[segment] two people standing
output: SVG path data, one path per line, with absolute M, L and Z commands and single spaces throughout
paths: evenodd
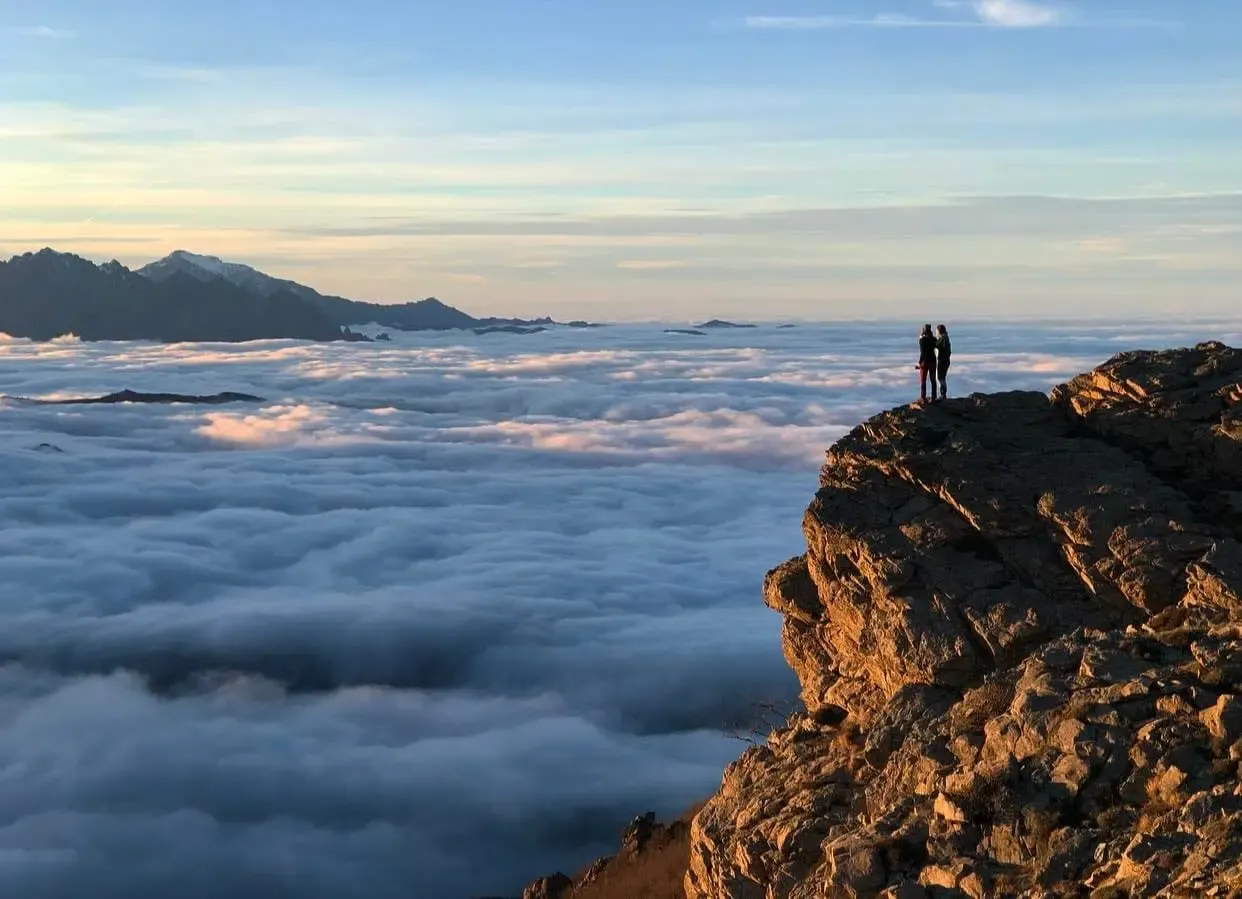
M 919 339 L 919 361 L 917 367 L 920 374 L 920 402 L 927 403 L 929 381 L 932 402 L 938 399 L 937 384 L 939 387 L 939 399 L 947 398 L 947 375 L 951 359 L 951 343 L 945 324 L 939 324 L 934 335 L 930 324 L 924 324 Z

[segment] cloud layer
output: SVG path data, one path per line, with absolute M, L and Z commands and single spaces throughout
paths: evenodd
M 393 345 L 148 345 L 0 342 L 0 563 L 0 895 L 32 899 L 185 897 L 461 897 L 513 892 L 527 878 L 604 853 L 631 816 L 650 808 L 669 815 L 712 790 L 739 745 L 719 733 L 759 700 L 792 695 L 796 686 L 779 653 L 778 618 L 760 604 L 762 573 L 800 548 L 799 524 L 825 446 L 872 411 L 910 398 L 914 388 L 909 330 L 864 324 L 674 336 L 649 327 L 486 337 L 465 346 L 454 335 L 398 335 Z M 1236 327 L 963 327 L 955 328 L 954 390 L 1048 386 L 1122 348 L 1241 336 Z M 16 400 L 102 393 L 124 388 L 192 393 L 239 390 L 267 398 L 252 407 L 34 406 Z

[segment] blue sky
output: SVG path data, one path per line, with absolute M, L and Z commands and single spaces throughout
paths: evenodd
M 1221 312 L 1237 308 L 1242 246 L 1242 5 L 1233 0 L 1028 2 L 1013 0 L 744 0 L 598 0 L 457 0 L 454 4 L 269 0 L 143 3 L 132 0 L 0 0 L 0 256 L 50 246 L 138 265 L 178 247 L 219 255 L 348 296 L 394 302 L 432 294 L 477 312 L 576 314 L 617 319 L 715 314 L 820 318 L 866 315 L 976 314 Z

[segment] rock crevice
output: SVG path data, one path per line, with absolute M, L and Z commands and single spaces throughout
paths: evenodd
M 822 896 L 1013 896 L 1231 895 L 1242 875 L 1242 520 L 1242 351 L 1213 342 L 1178 351 L 1125 353 L 1051 391 L 984 395 L 885 412 L 858 427 L 828 450 L 819 489 L 802 519 L 807 551 L 767 574 L 763 601 L 782 614 L 784 655 L 800 679 L 805 710 L 727 769 L 720 791 L 693 820 L 686 891 L 690 899 L 804 899 Z

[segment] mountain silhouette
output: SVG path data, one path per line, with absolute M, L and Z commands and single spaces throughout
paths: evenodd
M 470 328 L 499 321 L 490 319 L 481 320 L 432 298 L 392 305 L 363 302 L 322 294 L 312 288 L 290 280 L 276 278 L 243 264 L 227 262 L 216 257 L 177 250 L 162 259 L 138 269 L 137 273 L 160 283 L 182 274 L 204 282 L 223 279 L 249 292 L 266 297 L 283 291 L 297 296 L 321 310 L 340 326 L 349 326 L 376 323 L 385 327 L 407 330 L 441 330 Z
M 434 298 L 396 305 L 374 304 L 325 295 L 296 282 L 275 278 L 250 267 L 180 250 L 135 272 L 114 260 L 100 266 L 77 255 L 45 249 L 0 262 L 0 332 L 41 341 L 72 333 L 84 340 L 222 341 L 233 342 L 279 338 L 321 341 L 368 339 L 350 330 L 351 326 L 373 323 L 398 330 L 441 330 L 496 326 L 553 324 L 552 319 L 522 320 L 473 317 Z

